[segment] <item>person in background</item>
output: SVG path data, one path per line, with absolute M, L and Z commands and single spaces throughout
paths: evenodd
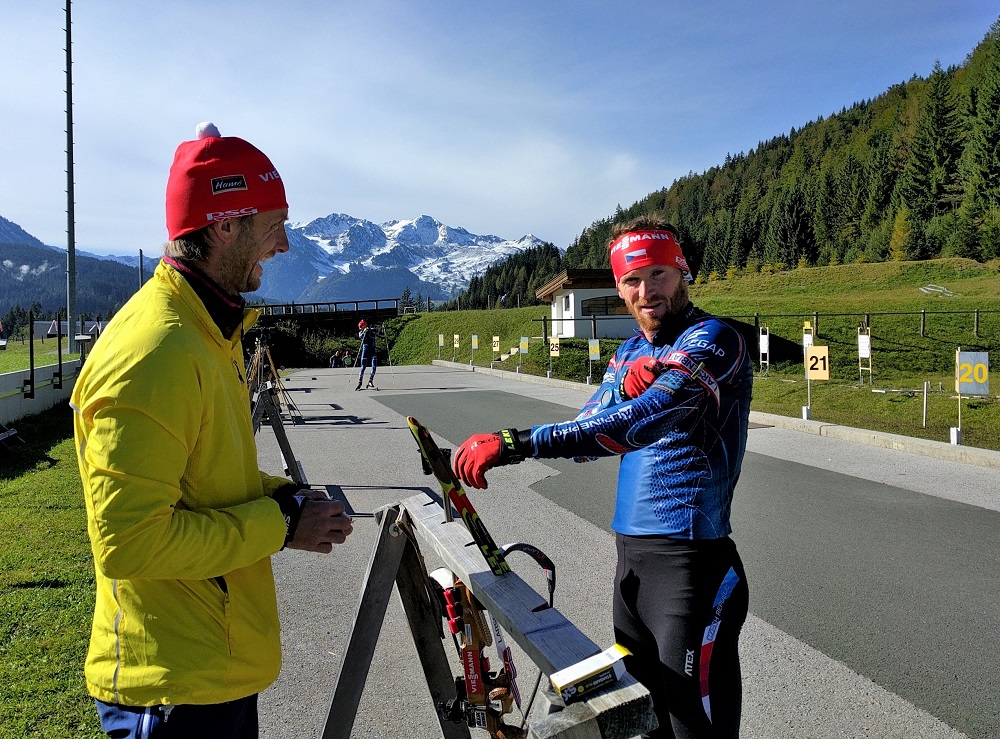
M 109 322 L 84 366 L 72 394 L 75 439 L 96 573 L 96 604 L 84 676 L 108 737 L 247 739 L 258 735 L 257 695 L 277 678 L 281 662 L 278 613 L 270 557 L 286 547 L 328 554 L 353 531 L 341 503 L 259 470 L 240 341 L 257 317 L 239 294 L 259 289 L 265 263 L 289 249 L 284 226 L 288 211 L 282 179 L 266 155 L 241 138 L 221 136 L 214 124 L 200 124 L 197 139 L 178 145 L 166 186 L 166 253 L 152 276 Z
M 613 523 L 618 557 L 613 593 L 613 618 L 616 640 L 632 652 L 626 661 L 628 671 L 650 690 L 660 727 L 648 736 L 699 739 L 738 737 L 743 693 L 737 641 L 748 612 L 748 590 L 744 569 L 731 535 L 730 510 L 746 447 L 753 372 L 743 339 L 730 325 L 690 304 L 687 287 L 692 277 L 673 226 L 653 216 L 643 216 L 615 227 L 608 247 L 618 292 L 639 326 L 634 336 L 622 343 L 610 361 L 600 387 L 573 421 L 471 436 L 455 453 L 455 473 L 472 487 L 486 488 L 486 470 L 530 458 L 617 456 L 621 458 Z
M 358 383 L 355 390 L 361 391 L 365 368 L 370 363 L 371 370 L 366 388 L 374 388 L 374 378 L 377 367 L 376 334 L 374 329 L 369 327 L 363 318 L 358 324 L 359 334 L 358 334 L 361 344 L 358 360 L 360 367 Z

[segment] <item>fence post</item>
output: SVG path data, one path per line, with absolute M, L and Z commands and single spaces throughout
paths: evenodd
M 34 346 L 34 316 L 33 312 L 29 310 L 28 315 L 29 356 L 29 377 L 23 383 L 23 397 L 26 399 L 34 399 L 35 395 L 35 369 Z
M 62 351 L 61 312 L 61 308 L 56 310 L 57 342 L 57 371 L 53 377 L 53 389 L 62 389 L 63 370 Z
M 592 328 L 592 334 L 591 338 L 597 339 L 597 318 L 596 314 L 591 316 Z
M 547 348 L 549 343 L 548 338 L 548 316 L 543 316 L 542 320 L 543 336 L 543 345 Z
M 975 309 L 974 316 L 974 335 L 977 339 L 979 336 L 979 309 Z
M 814 311 L 813 316 L 813 332 L 814 336 L 819 336 L 818 313 Z
M 923 337 L 925 336 L 925 322 L 926 310 L 921 308 L 920 327 L 920 336 Z
M 760 332 L 760 322 L 759 313 L 755 311 L 754 316 L 755 333 L 759 338 Z

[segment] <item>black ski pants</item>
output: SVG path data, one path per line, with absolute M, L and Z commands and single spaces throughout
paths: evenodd
M 616 640 L 633 653 L 625 661 L 628 671 L 650 691 L 660 727 L 649 735 L 650 739 L 728 739 L 738 737 L 742 702 L 742 687 L 738 648 L 739 635 L 748 612 L 748 590 L 744 570 L 734 542 L 728 538 L 709 540 L 677 540 L 664 537 L 631 537 L 617 534 L 618 557 L 613 605 Z

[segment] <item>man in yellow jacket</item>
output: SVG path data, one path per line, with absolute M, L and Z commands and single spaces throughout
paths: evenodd
M 73 392 L 75 436 L 96 571 L 97 598 L 85 674 L 106 734 L 117 737 L 202 737 L 242 739 L 257 736 L 257 693 L 275 681 L 280 669 L 279 624 L 270 556 L 285 547 L 328 553 L 353 530 L 341 504 L 258 470 L 240 338 L 257 317 L 239 295 L 259 288 L 265 261 L 289 249 L 284 227 L 288 212 L 282 180 L 266 156 L 243 139 L 221 136 L 213 124 L 201 124 L 196 141 L 183 142 L 177 149 L 167 183 L 166 214 L 169 242 L 154 275 L 115 316 L 93 348 Z

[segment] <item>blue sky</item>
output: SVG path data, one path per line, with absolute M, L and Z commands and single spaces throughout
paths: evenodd
M 959 65 L 1000 15 L 1000 4 L 982 0 L 689 2 L 593 2 L 586 0 L 471 2 L 405 0 L 221 2 L 89 0 L 73 7 L 77 246 L 102 253 L 156 253 L 165 239 L 163 191 L 174 148 L 203 120 L 213 120 L 224 134 L 244 137 L 270 156 L 286 184 L 292 221 L 306 221 L 338 211 L 377 222 L 429 214 L 450 225 L 513 239 L 529 232 L 565 248 L 587 225 L 692 171 L 700 172 L 783 132 L 872 96 L 914 75 L 927 76 L 935 62 Z M 0 164 L 0 214 L 51 245 L 66 246 L 63 0 L 0 0 Z

